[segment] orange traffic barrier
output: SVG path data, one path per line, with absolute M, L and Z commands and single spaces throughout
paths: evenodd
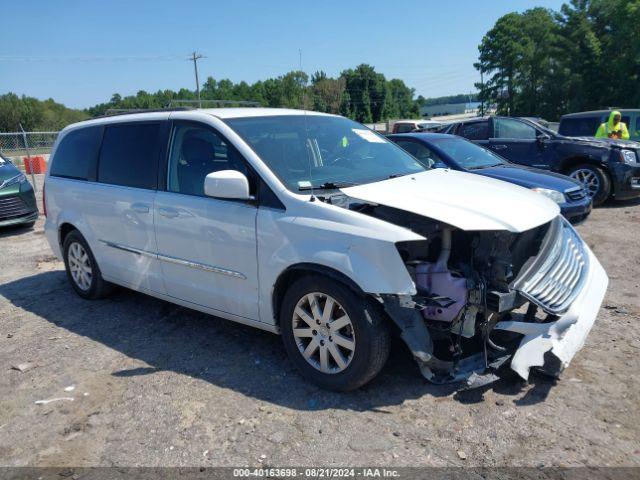
M 39 174 L 46 173 L 47 164 L 43 156 L 31 156 L 31 161 L 29 161 L 29 157 L 23 157 L 24 166 L 26 174 L 31 174 L 33 169 L 33 174 Z

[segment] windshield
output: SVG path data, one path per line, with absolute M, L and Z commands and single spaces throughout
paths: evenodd
M 505 160 L 488 150 L 478 146 L 475 144 L 461 138 L 451 137 L 435 139 L 430 140 L 434 145 L 452 158 L 457 163 L 462 167 L 466 169 L 474 169 L 507 164 Z
M 226 119 L 226 123 L 241 136 L 290 190 L 297 191 L 318 187 L 356 185 L 424 171 L 428 169 L 399 147 L 362 125 L 342 117 L 308 114 Z
M 548 122 L 545 121 L 547 125 L 545 125 L 541 122 L 530 119 L 525 119 L 537 128 L 542 131 L 548 135 L 552 137 L 556 136 L 557 132 L 548 127 L 548 126 Z

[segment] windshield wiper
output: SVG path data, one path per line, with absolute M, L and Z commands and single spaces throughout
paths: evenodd
M 474 170 L 479 169 L 490 168 L 504 166 L 506 165 L 502 163 L 495 163 L 497 164 L 481 165 L 469 167 L 465 167 L 469 170 Z
M 397 174 L 392 174 L 387 177 L 389 179 L 397 178 L 400 177 L 408 175 L 410 173 L 395 173 Z
M 307 185 L 301 186 L 297 189 L 300 191 L 315 190 L 327 190 L 336 189 L 353 186 L 358 184 L 351 182 L 326 182 L 317 186 Z

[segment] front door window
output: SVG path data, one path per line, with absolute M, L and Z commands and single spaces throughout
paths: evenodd
M 496 118 L 494 121 L 494 138 L 507 139 L 530 140 L 535 140 L 537 135 L 536 129 L 530 125 L 515 119 Z
M 204 196 L 204 178 L 210 173 L 225 170 L 238 170 L 246 175 L 247 171 L 244 161 L 240 158 L 235 149 L 229 146 L 217 133 L 210 129 L 196 124 L 185 123 L 176 125 L 173 131 L 167 182 L 167 191 L 191 195 Z

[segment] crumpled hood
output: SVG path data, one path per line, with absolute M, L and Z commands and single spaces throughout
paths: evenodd
M 550 221 L 560 213 L 558 205 L 544 196 L 521 187 L 487 177 L 445 169 L 434 169 L 428 171 L 377 182 L 340 189 L 344 193 L 353 198 L 402 210 L 443 222 L 467 231 L 482 230 L 507 230 L 513 232 L 520 232 L 528 230 Z

